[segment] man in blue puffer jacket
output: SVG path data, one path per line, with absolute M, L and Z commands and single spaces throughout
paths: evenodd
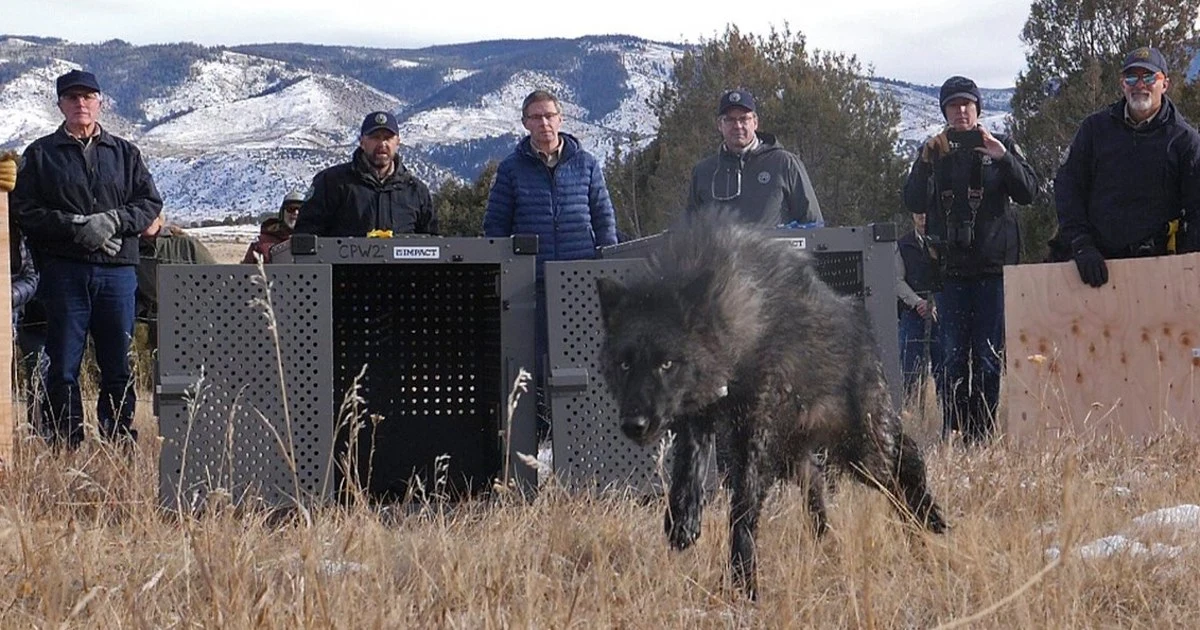
M 540 385 L 543 374 L 542 364 L 547 350 L 545 292 L 542 271 L 545 260 L 560 261 L 593 258 L 598 247 L 617 243 L 615 216 L 600 164 L 596 158 L 583 149 L 576 137 L 560 132 L 562 113 L 557 97 L 546 91 L 537 89 L 526 97 L 522 105 L 522 124 L 529 133 L 500 164 L 489 197 L 483 223 L 485 236 L 506 237 L 516 234 L 536 234 L 538 238 L 537 271 L 537 309 L 535 338 L 537 357 L 535 380 L 538 385 L 539 408 L 545 405 Z M 539 410 L 541 431 L 546 431 L 544 408 Z
M 522 124 L 530 132 L 499 165 L 495 182 L 490 192 L 484 220 L 484 234 L 490 237 L 506 237 L 515 234 L 537 234 L 539 238 L 538 274 L 541 278 L 541 264 L 547 260 L 570 260 L 592 258 L 596 247 L 616 244 L 616 222 L 601 166 L 594 156 L 583 149 L 575 137 L 559 131 L 562 122 L 561 109 L 555 96 L 544 90 L 537 90 L 527 96 L 522 107 Z

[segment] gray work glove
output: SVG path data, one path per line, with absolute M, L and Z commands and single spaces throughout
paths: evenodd
M 76 226 L 74 241 L 91 252 L 101 248 L 105 242 L 114 236 L 119 226 L 118 211 L 114 209 L 101 213 L 86 215 L 75 215 L 73 221 Z
M 123 238 L 119 236 L 113 236 L 108 239 L 100 246 L 100 250 L 107 255 L 111 257 L 117 256 L 120 252 L 123 242 Z

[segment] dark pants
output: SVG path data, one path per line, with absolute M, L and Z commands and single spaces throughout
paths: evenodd
M 74 448 L 83 440 L 83 411 L 79 380 L 82 358 L 90 332 L 101 377 L 97 413 L 101 434 L 107 438 L 134 437 L 131 427 L 136 401 L 131 374 L 129 351 L 134 321 L 136 281 L 135 266 L 93 264 L 43 255 L 40 269 L 39 296 L 46 308 L 47 330 L 45 350 L 49 363 L 47 374 L 48 408 L 44 408 L 44 422 L 52 431 L 52 440 Z
M 943 378 L 942 371 L 943 364 L 940 337 L 940 326 L 931 320 L 924 319 L 913 309 L 904 307 L 899 316 L 899 343 L 905 391 L 906 395 L 911 395 L 916 388 L 922 385 L 926 367 L 930 368 L 940 396 Z
M 961 431 L 964 441 L 969 444 L 985 441 L 994 434 L 1003 360 L 1004 330 L 1003 276 L 986 276 L 972 279 L 946 279 L 943 289 L 937 296 L 945 378 L 942 402 L 944 415 L 943 436 L 948 438 L 954 429 Z

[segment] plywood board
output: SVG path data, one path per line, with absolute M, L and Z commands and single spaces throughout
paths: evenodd
M 1015 266 L 1005 268 L 1006 380 L 1007 433 L 1014 439 L 1048 440 L 1070 431 L 1083 435 L 1145 437 L 1178 427 L 1200 436 L 1200 253 L 1164 257 L 1107 261 L 1110 282 L 1098 289 L 1082 284 L 1074 262 Z
M 13 335 L 11 303 L 10 241 L 9 224 L 8 193 L 0 191 L 0 290 L 3 297 L 0 301 L 0 350 L 0 383 L 0 465 L 7 466 L 11 464 L 14 445 L 14 421 L 15 415 L 13 405 Z

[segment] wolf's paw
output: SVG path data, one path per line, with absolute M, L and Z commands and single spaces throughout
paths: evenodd
M 700 519 L 698 514 L 687 514 L 679 515 L 674 520 L 668 511 L 665 521 L 665 530 L 671 547 L 677 550 L 684 550 L 690 547 L 699 537 L 701 532 Z

